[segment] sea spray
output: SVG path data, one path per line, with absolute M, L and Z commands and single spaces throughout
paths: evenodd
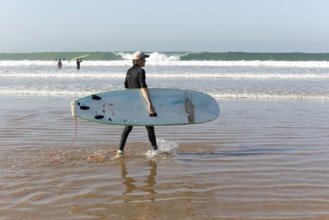
M 145 154 L 146 157 L 149 158 L 158 157 L 164 159 L 168 158 L 168 157 L 176 155 L 177 143 L 173 141 L 162 139 L 157 139 L 158 145 L 158 149 L 156 152 L 153 150 L 148 150 Z

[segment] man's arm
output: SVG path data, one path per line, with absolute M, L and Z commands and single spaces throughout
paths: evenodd
M 146 101 L 148 105 L 148 108 L 149 114 L 153 114 L 155 113 L 155 109 L 154 108 L 151 100 L 149 95 L 148 88 L 146 87 L 142 87 L 141 90 Z

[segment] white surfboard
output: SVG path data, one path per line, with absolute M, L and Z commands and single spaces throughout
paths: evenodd
M 72 101 L 71 106 L 73 115 L 89 121 L 114 125 L 125 125 L 142 126 L 151 125 L 155 126 L 182 125 L 192 124 L 208 122 L 216 119 L 219 115 L 219 106 L 216 100 L 212 97 L 202 92 L 190 90 L 157 88 L 149 89 L 149 94 L 157 114 L 156 116 L 149 116 L 146 102 L 140 89 L 131 89 L 105 92 L 94 94 Z
M 69 62 L 74 61 L 80 58 L 85 58 L 91 56 L 89 55 L 81 55 L 83 56 L 76 57 L 69 60 L 67 61 Z

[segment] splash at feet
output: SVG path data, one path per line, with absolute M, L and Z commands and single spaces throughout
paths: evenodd
M 177 144 L 176 142 L 162 139 L 159 139 L 157 140 L 158 144 L 158 150 L 148 150 L 145 154 L 146 157 L 148 158 L 152 158 L 157 157 L 165 159 L 168 157 L 174 156 L 176 154 Z

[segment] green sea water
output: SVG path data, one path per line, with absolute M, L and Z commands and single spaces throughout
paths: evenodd
M 280 61 L 329 61 L 329 53 L 257 53 L 235 52 L 160 52 L 156 54 L 162 54 L 166 56 L 176 56 L 177 60 L 188 61 L 192 60 L 203 61 L 233 61 L 244 60 L 249 61 L 254 60 L 267 61 L 265 60 Z M 84 60 L 126 60 L 128 55 L 134 52 L 104 52 L 86 51 L 84 52 L 43 52 L 21 53 L 0 53 L 0 60 L 56 60 L 60 59 L 65 60 L 69 60 L 75 57 L 86 55 L 91 55 Z M 156 52 L 147 52 L 151 54 Z
M 85 60 L 123 60 L 122 56 L 119 55 L 113 52 L 35 52 L 31 53 L 0 53 L 0 60 L 43 60 L 45 61 L 62 59 L 63 60 L 69 60 L 73 58 L 85 55 L 91 55 Z

